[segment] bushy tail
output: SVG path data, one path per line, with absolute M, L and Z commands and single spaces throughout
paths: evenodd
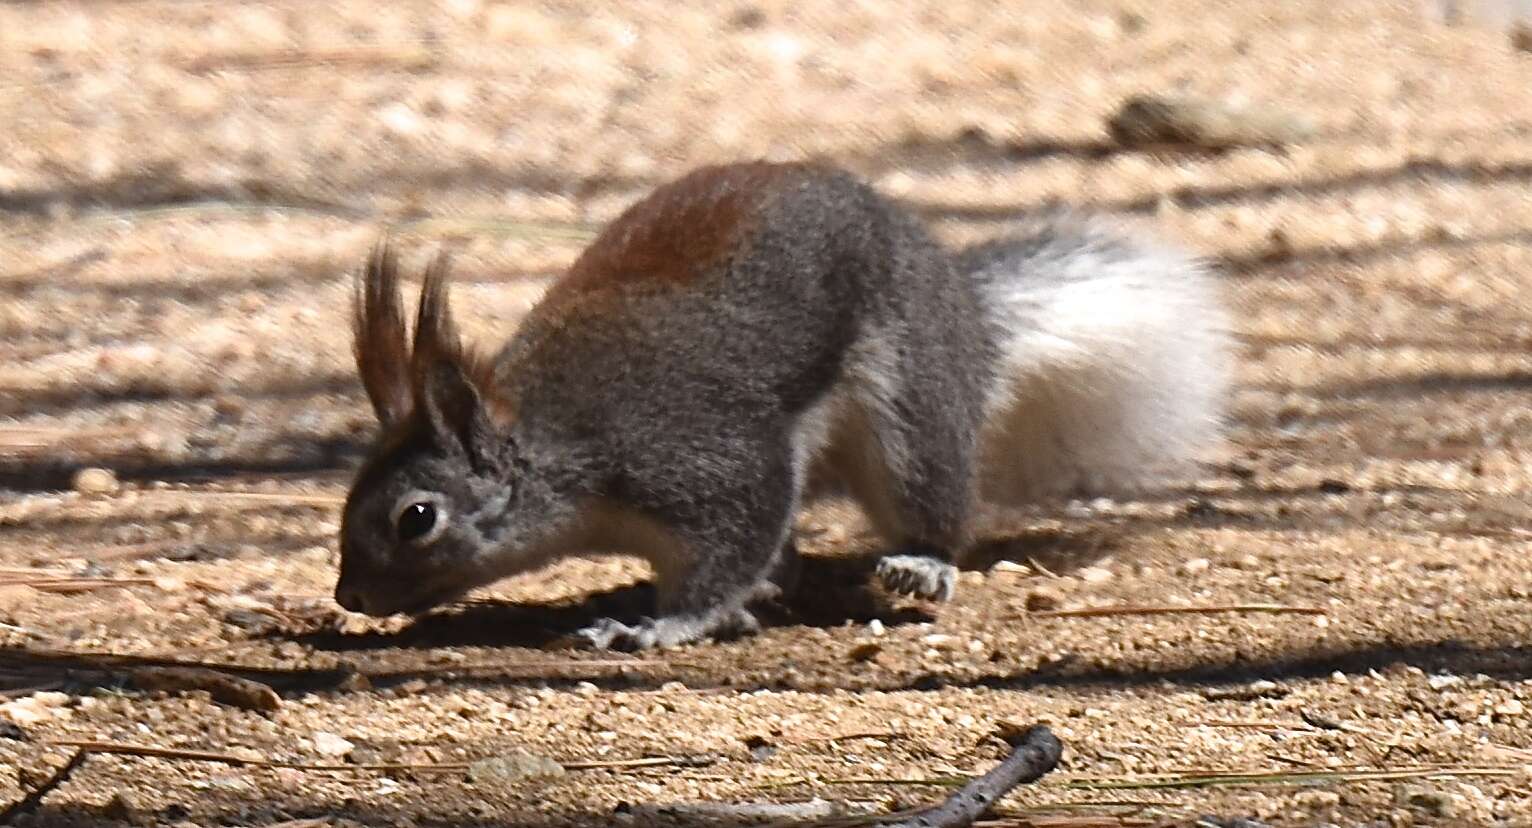
M 1102 219 L 1056 216 L 1031 222 L 1002 239 L 973 246 L 961 252 L 961 267 L 978 281 L 1000 335 L 1001 356 L 983 439 L 982 494 L 993 503 L 1018 504 L 1049 496 L 1126 493 L 1174 479 L 1217 443 L 1231 371 L 1230 338 L 1217 287 L 1208 272 L 1191 258 L 1132 235 Z

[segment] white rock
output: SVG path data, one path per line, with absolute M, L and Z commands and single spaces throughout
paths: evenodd
M 40 691 L 29 696 L 36 704 L 52 708 L 62 707 L 66 705 L 70 702 L 71 696 L 66 693 L 55 691 Z
M 424 125 L 424 120 L 406 104 L 399 102 L 387 106 L 378 113 L 378 117 L 391 132 L 401 135 L 410 135 L 420 132 Z
M 72 710 L 65 706 L 71 698 L 67 694 L 49 691 L 44 691 L 11 701 L 0 705 L 0 717 L 4 717 L 19 726 L 29 726 L 55 719 L 67 718 L 72 714 Z
M 312 735 L 315 751 L 321 755 L 331 757 L 341 757 L 350 753 L 354 748 L 354 744 L 345 738 L 329 732 L 319 731 Z
M 1083 569 L 1079 570 L 1078 574 L 1081 579 L 1087 583 L 1097 584 L 1106 582 L 1113 578 L 1113 573 L 1109 570 L 1103 567 L 1088 567 Z
M 73 477 L 72 484 L 75 491 L 87 495 L 104 495 L 116 492 L 119 487 L 119 482 L 116 476 L 111 470 L 103 468 L 85 468 L 78 471 Z
M 1209 560 L 1205 558 L 1196 558 L 1184 562 L 1181 567 L 1182 573 L 1188 575 L 1196 575 L 1207 571 L 1211 568 L 1211 564 Z

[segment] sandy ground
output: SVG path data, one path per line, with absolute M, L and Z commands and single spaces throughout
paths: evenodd
M 1283 824 L 1532 824 L 1532 585 L 1526 456 L 1532 448 L 1532 318 L 1524 304 L 1532 263 L 1532 56 L 1497 29 L 1442 25 L 1406 2 L 928 4 L 809 2 L 542 4 L 102 2 L 0 3 L 0 689 L 0 802 L 14 802 L 70 756 L 64 740 L 91 740 L 301 763 L 406 764 L 406 770 L 321 771 L 96 754 L 25 817 L 34 824 L 638 824 L 653 804 L 828 802 L 851 813 L 906 809 L 941 795 L 930 782 L 987 769 L 1003 752 L 993 735 L 1003 722 L 1049 721 L 1068 745 L 1064 768 L 1003 802 L 1007 825 L 1189 825 L 1199 814 Z M 585 599 L 645 578 L 627 561 L 578 561 L 507 583 L 412 626 L 348 617 L 331 602 L 338 501 L 373 429 L 347 354 L 348 279 L 381 226 L 392 225 L 417 263 L 438 242 L 458 251 L 457 308 L 476 337 L 503 335 L 597 226 L 654 184 L 707 160 L 831 156 L 910 204 L 953 241 L 995 233 L 1016 216 L 1053 203 L 1086 205 L 1143 222 L 1221 265 L 1243 346 L 1231 447 L 1196 481 L 1143 501 L 1058 504 L 996 518 L 1007 565 L 965 575 L 958 601 L 940 609 L 891 601 L 858 586 L 872 542 L 856 513 L 825 507 L 802 520 L 816 586 L 756 638 L 615 661 L 555 648 L 558 636 L 604 608 Z M 1129 96 L 1150 91 L 1240 100 L 1310 118 L 1318 134 L 1296 146 L 1209 152 L 1115 147 L 1104 121 Z M 276 711 L 249 710 L 196 693 L 151 691 L 137 666 L 157 659 L 239 666 L 282 693 Z M 572 770 L 558 778 L 507 780 L 460 764 L 519 750 L 574 764 L 672 756 L 683 764 Z M 1311 613 L 1044 617 L 1041 607 L 1280 605 Z M 72 491 L 80 467 L 114 469 L 116 492 Z M 681 808 L 682 824 L 713 825 L 719 818 Z

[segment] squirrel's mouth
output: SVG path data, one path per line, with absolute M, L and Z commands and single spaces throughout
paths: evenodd
M 358 589 L 337 590 L 336 600 L 346 610 L 377 618 L 402 615 L 418 618 L 462 595 L 463 590 L 455 588 L 443 588 L 414 593 L 410 595 L 389 596 Z

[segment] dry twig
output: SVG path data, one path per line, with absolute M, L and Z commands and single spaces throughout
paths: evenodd
M 309 494 L 277 492 L 233 491 L 180 491 L 173 494 L 197 501 L 211 501 L 229 504 L 251 504 L 272 503 L 281 505 L 323 507 L 337 507 L 344 504 L 345 498 L 341 495 Z
M 88 429 L 24 426 L 0 426 L 0 451 L 17 452 L 52 451 L 62 449 L 100 448 L 105 444 L 140 438 L 143 429 L 136 426 L 119 426 Z
M 58 577 L 21 577 L 19 578 L 0 578 L 0 587 L 25 586 L 39 591 L 69 594 L 99 589 L 122 588 L 133 586 L 155 586 L 155 579 L 143 578 Z
M 280 696 L 268 685 L 221 671 L 198 667 L 150 667 L 134 668 L 130 675 L 133 685 L 141 690 L 171 692 L 206 691 L 214 701 L 250 710 L 268 712 L 275 711 L 280 705 Z
M 68 761 L 52 774 L 47 779 L 0 813 L 0 825 L 10 825 L 17 818 L 30 813 L 36 809 L 47 795 L 66 781 L 88 758 L 89 752 L 80 750 L 72 754 Z
M 1019 733 L 1006 736 L 1014 750 L 1001 763 L 982 776 L 969 782 L 937 806 L 920 814 L 895 821 L 879 823 L 877 828 L 964 828 L 971 825 L 1002 796 L 1017 785 L 1035 781 L 1055 768 L 1062 755 L 1062 745 L 1046 726 L 1035 725 Z
M 350 45 L 317 49 L 277 49 L 210 52 L 185 59 L 180 63 L 186 71 L 199 74 L 236 69 L 249 70 L 270 70 L 349 66 L 378 69 L 396 68 L 412 71 L 430 68 L 440 61 L 439 55 L 421 43 L 401 44 Z

